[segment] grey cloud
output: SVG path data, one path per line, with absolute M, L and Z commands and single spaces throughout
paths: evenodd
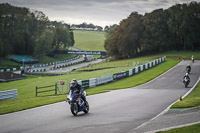
M 112 24 L 116 23 L 117 24 L 123 19 L 127 17 L 131 12 L 136 11 L 139 13 L 144 14 L 152 11 L 159 8 L 163 8 L 165 9 L 174 4 L 179 3 L 189 2 L 193 0 L 0 0 L 0 3 L 9 3 L 13 5 L 26 7 L 42 11 L 48 16 L 49 16 L 50 20 L 63 20 L 68 23 L 79 23 L 86 22 L 90 23 L 91 22 L 95 24 L 103 26 Z

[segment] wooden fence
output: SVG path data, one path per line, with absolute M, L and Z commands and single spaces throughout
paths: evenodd
M 57 94 L 57 83 L 54 85 L 47 86 L 41 87 L 37 87 L 36 85 L 36 98 L 38 95 L 38 93 L 53 92 L 52 91 L 56 92 L 55 93 L 56 96 Z M 50 88 L 51 87 L 55 87 L 55 89 L 44 90 L 45 88 Z M 43 89 L 43 90 L 42 90 L 42 89 Z

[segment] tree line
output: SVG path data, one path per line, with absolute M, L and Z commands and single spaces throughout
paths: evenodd
M 52 51 L 55 50 L 61 49 L 65 49 L 70 46 L 74 46 L 74 37 L 73 33 L 70 29 L 70 26 L 61 22 L 51 21 L 48 18 L 43 12 L 39 11 L 32 11 L 28 8 L 16 7 L 6 3 L 2 3 L 4 4 L 0 4 L 0 57 L 4 57 L 11 54 L 22 55 L 30 55 L 38 58 L 41 56 L 46 55 Z
M 104 29 L 100 26 L 96 25 L 92 24 L 93 23 L 88 24 L 85 22 L 81 24 L 73 24 L 71 25 L 71 29 L 77 29 L 90 30 L 102 31 Z
M 104 46 L 110 56 L 118 59 L 123 58 L 134 57 L 139 55 L 150 54 L 171 50 L 195 50 L 200 49 L 200 2 L 189 2 L 191 3 L 177 4 L 165 10 L 163 9 L 158 9 L 144 15 L 139 14 L 136 12 L 132 12 L 127 19 L 122 20 L 119 25 L 116 26 L 107 31 L 106 38 Z

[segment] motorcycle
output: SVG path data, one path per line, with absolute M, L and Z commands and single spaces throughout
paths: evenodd
M 186 73 L 190 74 L 190 71 L 192 71 L 188 68 L 186 68 Z
M 192 57 L 192 61 L 194 64 L 194 57 Z
M 186 88 L 187 86 L 188 88 L 188 86 L 190 82 L 188 78 L 186 76 L 183 80 L 183 82 Z
M 78 112 L 84 111 L 82 112 L 87 113 L 89 112 L 89 105 L 87 101 L 85 103 L 84 101 L 81 97 L 77 92 L 78 91 L 74 91 L 71 95 L 69 93 L 67 100 L 70 105 L 70 109 L 72 114 L 75 116 L 77 116 Z M 86 95 L 86 92 L 83 93 Z

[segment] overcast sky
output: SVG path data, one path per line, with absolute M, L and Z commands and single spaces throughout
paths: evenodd
M 171 6 L 177 3 L 185 3 L 190 2 L 195 0 L 0 0 L 0 3 L 9 3 L 13 5 L 23 7 L 27 7 L 31 9 L 33 9 L 44 12 L 48 17 L 51 20 L 64 21 L 65 23 L 72 24 L 79 24 L 84 22 L 91 23 L 102 26 L 115 24 L 119 24 L 119 22 L 123 19 L 127 18 L 130 14 L 131 12 L 135 11 L 141 14 L 147 13 L 159 8 L 163 8 L 166 9 Z M 200 0 L 196 0 L 196 1 L 200 2 Z

